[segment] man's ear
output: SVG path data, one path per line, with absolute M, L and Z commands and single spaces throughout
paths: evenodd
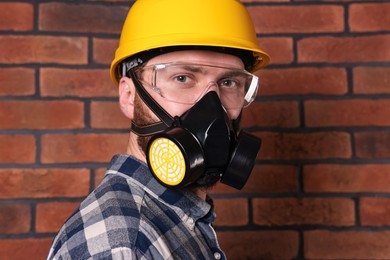
M 131 79 L 127 77 L 123 77 L 120 79 L 119 86 L 119 100 L 120 108 L 122 112 L 127 118 L 132 119 L 133 119 L 134 109 L 134 104 L 135 90 L 134 85 Z

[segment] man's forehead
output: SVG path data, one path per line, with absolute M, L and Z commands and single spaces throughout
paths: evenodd
M 147 65 L 162 63 L 180 62 L 187 63 L 194 63 L 208 65 L 220 66 L 240 69 L 244 69 L 244 65 L 242 61 L 239 57 L 229 54 L 208 50 L 181 50 L 177 51 L 173 51 L 168 53 L 161 54 L 150 59 L 147 63 Z

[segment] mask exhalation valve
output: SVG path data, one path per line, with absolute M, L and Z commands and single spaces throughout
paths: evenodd
M 242 189 L 249 177 L 254 166 L 257 156 L 261 146 L 261 139 L 258 138 L 248 133 L 241 131 L 238 136 L 236 145 L 233 152 L 229 163 L 223 175 L 222 174 L 221 182 L 225 184 L 233 187 L 237 189 Z

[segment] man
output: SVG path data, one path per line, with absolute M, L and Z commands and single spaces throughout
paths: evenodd
M 207 192 L 218 180 L 239 190 L 243 187 L 254 165 L 260 146 L 260 140 L 238 129 L 242 109 L 253 101 L 257 94 L 258 78 L 249 72 L 264 67 L 269 61 L 268 55 L 259 49 L 253 26 L 245 7 L 235 0 L 137 0 L 130 10 L 123 28 L 119 45 L 110 70 L 112 81 L 119 86 L 119 101 L 121 110 L 132 122 L 127 154 L 114 156 L 103 181 L 81 204 L 60 230 L 51 247 L 48 259 L 226 259 L 218 244 L 216 235 L 211 225 L 215 217 Z

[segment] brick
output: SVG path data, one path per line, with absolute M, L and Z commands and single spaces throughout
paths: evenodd
M 367 100 L 365 99 L 354 99 L 352 100 L 311 100 L 304 102 L 305 118 L 305 122 L 306 126 L 311 127 L 342 126 L 346 126 L 350 127 L 355 126 L 390 126 L 390 119 L 388 115 L 390 114 L 390 100 L 384 99 Z
M 118 47 L 118 39 L 106 39 L 94 38 L 93 41 L 93 60 L 95 63 L 102 64 L 111 64 L 112 61 L 114 57 L 116 48 Z
M 390 85 L 390 68 L 386 67 L 357 67 L 353 69 L 353 81 L 354 93 L 361 94 L 389 94 L 390 92 L 389 83 Z
M 314 165 L 305 165 L 303 169 L 303 174 L 304 192 L 339 192 L 343 193 L 348 192 L 352 193 L 365 192 L 390 192 L 390 177 L 388 173 L 390 170 L 390 165 L 364 164 L 355 164 L 357 165 L 349 164 L 345 165 L 337 164 L 318 164 Z
M 359 206 L 360 219 L 361 225 L 366 226 L 377 226 L 375 227 L 384 226 L 390 226 L 390 198 L 374 198 L 368 197 L 366 198 L 361 198 L 359 203 L 360 207 Z
M 32 5 L 27 3 L 4 2 L 6 3 L 0 3 L 1 16 L 0 17 L 0 30 L 21 31 L 29 31 L 33 29 L 33 22 L 34 10 Z
M 128 6 L 118 6 L 98 5 L 61 3 L 44 3 L 39 5 L 39 29 L 43 31 L 81 32 L 105 33 L 118 34 L 122 28 L 128 10 Z
M 249 6 L 248 10 L 252 18 L 256 32 L 261 34 L 270 33 L 299 33 L 340 32 L 344 30 L 344 12 L 343 7 L 334 5 L 305 5 L 285 6 L 281 5 L 279 6 Z
M 299 112 L 298 103 L 294 101 L 271 101 L 269 102 L 255 102 L 245 109 L 243 114 L 241 126 L 244 127 L 251 127 L 255 126 L 262 127 L 278 127 L 289 128 L 298 127 L 300 124 L 300 119 Z
M 355 138 L 356 148 L 356 156 L 359 158 L 375 159 L 384 158 L 390 158 L 390 132 L 360 132 L 354 134 Z
M 124 153 L 126 150 L 128 138 L 128 134 L 47 134 L 42 136 L 42 146 L 41 159 L 43 163 L 70 163 L 93 162 L 109 162 L 113 155 L 119 153 Z
M 84 106 L 83 102 L 67 100 L 68 101 L 0 101 L 0 111 L 3 111 L 0 115 L 1 129 L 58 129 L 60 128 L 65 129 L 82 128 L 84 125 Z
M 109 71 L 105 69 L 67 69 L 43 68 L 40 72 L 40 78 L 41 96 L 64 96 L 87 97 L 103 97 L 110 96 L 114 97 L 118 96 L 118 91 L 117 87 L 113 85 L 112 81 L 110 80 Z
M 298 253 L 299 241 L 298 232 L 292 231 L 222 231 L 217 233 L 219 242 L 221 247 L 226 254 L 228 259 L 296 259 Z
M 307 225 L 320 225 L 343 226 L 352 226 L 355 222 L 354 202 L 352 199 L 314 198 L 294 199 L 296 198 L 265 199 L 255 198 L 252 200 L 253 206 L 253 220 L 255 224 L 265 226 Z
M 0 86 L 1 84 L 0 92 L 0 96 L 20 96 L 31 95 L 35 93 L 35 72 L 33 69 L 23 68 L 2 68 L 0 71 Z
M 62 169 L 58 168 L 38 169 L 18 169 L 0 169 L 0 183 L 4 184 L 0 192 L 0 198 L 10 199 L 21 198 L 41 198 L 64 197 L 68 197 L 72 198 L 77 197 L 82 197 L 87 195 L 89 191 L 89 180 L 90 182 L 89 170 L 85 169 Z
M 260 38 L 259 42 L 259 46 L 271 56 L 271 64 L 288 64 L 292 63 L 294 59 L 293 52 L 293 42 L 292 38 L 286 37 L 271 37 L 267 38 L 263 37 L 265 38 Z M 257 72 L 261 75 L 261 71 Z
M 2 51 L 2 55 L 0 55 L 0 63 L 12 64 L 27 63 L 51 63 L 74 64 L 87 64 L 87 40 L 85 37 L 45 36 L 0 36 L 0 48 Z
M 0 204 L 0 234 L 15 234 L 26 233 L 30 231 L 30 223 L 31 213 L 30 206 L 26 204 Z
M 130 119 L 126 118 L 122 113 L 119 107 L 118 101 L 112 102 L 103 102 L 97 101 L 91 103 L 91 126 L 94 128 L 99 128 L 122 129 L 130 129 Z
M 246 185 L 243 190 L 245 192 L 278 193 L 287 192 L 295 192 L 297 189 L 297 170 L 295 166 L 289 165 L 255 165 L 252 175 L 253 177 L 249 179 Z
M 242 226 L 247 225 L 249 221 L 248 218 L 248 203 L 247 199 L 237 198 L 239 199 L 214 199 L 214 203 L 215 209 L 217 216 L 216 220 L 213 224 L 216 226 Z
M 35 161 L 36 151 L 36 142 L 34 136 L 30 135 L 0 135 L 0 163 L 17 163 L 21 164 L 26 163 L 32 163 Z
M 62 202 L 52 202 L 50 203 L 41 203 L 36 206 L 36 231 L 40 233 L 51 232 L 57 232 L 61 227 L 66 220 L 76 210 L 80 203 Z
M 284 95 L 310 95 L 314 94 L 321 95 L 342 95 L 348 92 L 347 77 L 345 69 L 339 68 L 298 68 L 262 70 L 262 76 L 260 80 L 259 93 L 260 96 Z
M 388 15 L 390 12 L 390 3 L 363 3 L 351 4 L 349 7 L 349 27 L 352 32 L 377 31 L 383 31 L 390 30 L 390 16 Z
M 32 258 L 37 259 L 46 259 L 51 244 L 54 238 L 27 238 L 25 239 L 4 239 L 0 240 L 0 259 L 5 260 L 10 260 L 14 259 L 23 260 L 31 260 Z
M 350 158 L 352 154 L 350 137 L 348 133 L 340 132 L 325 132 L 303 133 L 260 133 L 256 134 L 262 139 L 262 146 L 258 159 L 265 160 L 285 160 L 318 159 L 341 158 Z
M 299 40 L 297 44 L 298 56 L 298 62 L 301 63 L 315 62 L 338 63 L 345 62 L 349 63 L 354 62 L 387 62 L 390 58 L 390 51 L 388 47 L 390 44 L 390 35 L 375 35 L 373 36 L 337 37 L 323 36 L 325 37 L 310 37 Z
M 212 189 L 211 194 L 221 194 L 225 193 L 229 194 L 234 193 L 278 193 L 297 192 L 297 170 L 295 166 L 289 165 L 268 165 L 262 164 L 260 165 L 255 165 L 253 170 L 247 182 L 241 191 L 221 183 L 219 183 Z
M 96 188 L 100 183 L 103 179 L 105 175 L 106 171 L 106 168 L 98 168 L 100 169 L 96 169 L 95 172 L 94 188 Z
M 388 246 L 390 242 L 390 231 L 379 231 L 375 232 L 369 231 L 336 231 L 316 230 L 314 231 L 310 231 L 304 232 L 304 242 L 305 240 L 304 255 L 305 259 L 387 259 L 390 254 L 390 247 Z

